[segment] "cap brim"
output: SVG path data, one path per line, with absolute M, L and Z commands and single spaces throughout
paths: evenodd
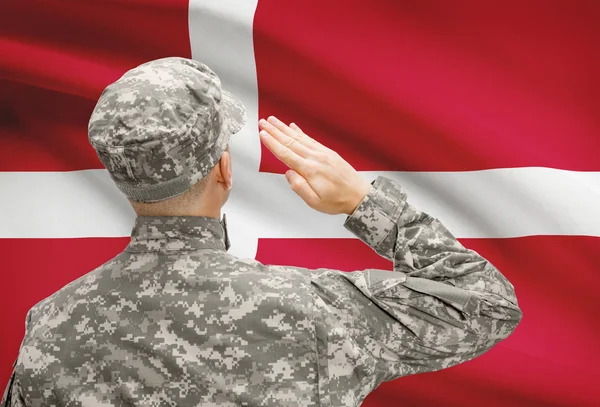
M 222 107 L 223 121 L 222 132 L 229 136 L 240 131 L 244 126 L 246 122 L 246 109 L 240 100 L 232 94 L 222 89 L 222 98 L 221 103 Z

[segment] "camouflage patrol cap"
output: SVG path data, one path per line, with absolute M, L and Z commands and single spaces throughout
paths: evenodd
M 240 130 L 245 123 L 245 108 L 237 98 L 222 89 L 219 77 L 206 65 L 197 61 L 178 57 L 169 57 L 148 62 L 130 70 L 103 91 L 91 116 L 88 127 L 88 139 L 119 189 L 130 199 L 143 202 L 154 202 L 170 198 L 181 194 L 210 172 L 219 160 L 229 141 L 230 136 Z

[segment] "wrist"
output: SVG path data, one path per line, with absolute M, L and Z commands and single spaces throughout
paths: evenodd
M 370 184 L 365 181 L 356 191 L 353 198 L 350 203 L 347 210 L 345 212 L 347 215 L 352 216 L 356 210 L 358 208 L 370 191 L 372 187 L 372 184 Z
M 407 196 L 401 185 L 393 181 L 382 176 L 378 176 L 374 181 L 368 194 L 352 214 L 348 217 L 344 223 L 344 227 L 368 245 L 373 248 L 379 247 L 380 243 L 389 237 L 393 230 L 403 227 L 402 222 L 400 221 L 403 211 L 407 204 L 406 200 Z M 385 251 L 390 248 L 386 246 L 379 248 Z

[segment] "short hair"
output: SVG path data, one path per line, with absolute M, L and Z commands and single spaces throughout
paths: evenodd
M 212 174 L 215 167 L 221 163 L 218 161 L 208 174 L 199 180 L 183 193 L 177 196 L 156 202 L 139 202 L 127 198 L 138 216 L 180 216 L 185 213 L 202 199 L 204 191 Z M 224 151 L 230 152 L 230 147 L 228 142 Z
M 185 212 L 201 199 L 209 179 L 212 173 L 212 171 L 194 184 L 187 190 L 181 194 L 171 198 L 156 202 L 140 202 L 128 199 L 138 216 L 176 216 Z

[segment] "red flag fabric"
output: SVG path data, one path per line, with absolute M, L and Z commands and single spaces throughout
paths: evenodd
M 87 120 L 103 88 L 133 66 L 166 55 L 190 57 L 207 63 L 248 106 L 249 124 L 232 146 L 235 188 L 225 209 L 231 227 L 232 253 L 269 263 L 354 270 L 372 267 L 391 269 L 391 265 L 342 230 L 342 219 L 312 214 L 289 190 L 282 175 L 285 169 L 258 141 L 257 119 L 271 114 L 297 123 L 308 133 L 341 154 L 369 180 L 382 173 L 404 184 L 411 202 L 443 221 L 465 246 L 474 249 L 495 264 L 514 285 L 524 319 L 512 335 L 482 357 L 446 370 L 411 376 L 384 383 L 365 400 L 363 406 L 508 406 L 596 406 L 600 397 L 597 367 L 600 362 L 597 289 L 600 285 L 600 137 L 600 86 L 596 77 L 600 69 L 600 5 L 595 1 L 509 2 L 380 1 L 280 2 L 273 0 L 219 2 L 215 0 L 116 0 L 99 2 L 57 1 L 8 2 L 0 19 L 0 253 L 3 259 L 0 277 L 0 386 L 7 382 L 23 334 L 26 311 L 37 302 L 116 255 L 128 242 L 133 213 L 112 185 L 87 140 Z

